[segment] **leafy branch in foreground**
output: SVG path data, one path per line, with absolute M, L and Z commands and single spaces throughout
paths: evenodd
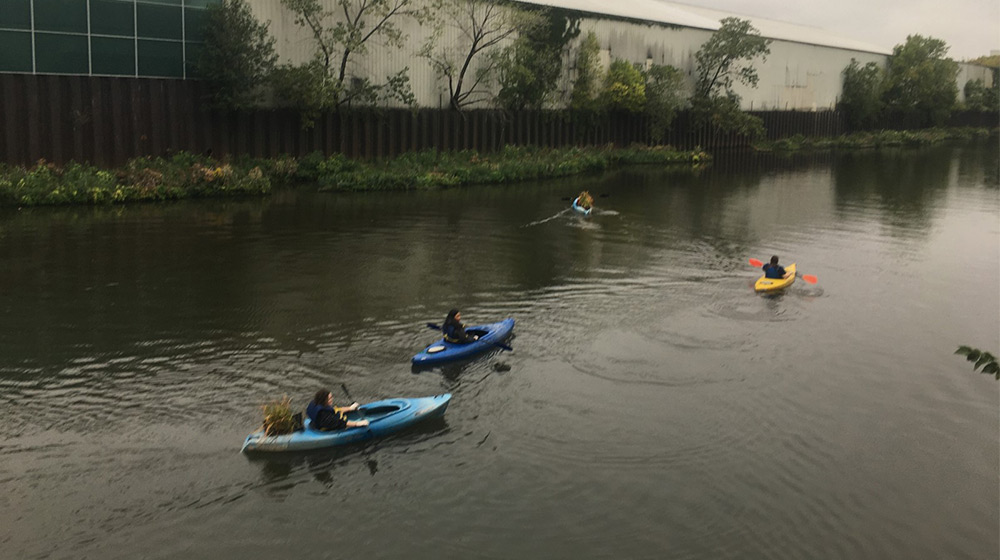
M 967 346 L 961 346 L 956 350 L 955 354 L 964 355 L 968 361 L 974 363 L 974 371 L 978 371 L 981 366 L 982 368 L 981 374 L 991 374 L 995 375 L 996 379 L 1000 381 L 1000 367 L 995 356 L 987 352 Z

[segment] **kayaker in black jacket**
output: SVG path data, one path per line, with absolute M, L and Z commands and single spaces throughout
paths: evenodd
M 313 401 L 308 405 L 306 413 L 311 422 L 311 428 L 315 430 L 324 431 L 340 430 L 352 427 L 364 427 L 369 425 L 368 420 L 353 421 L 347 420 L 345 413 L 359 409 L 357 401 L 348 407 L 341 408 L 333 406 L 332 394 L 327 389 L 321 389 L 316 394 Z
M 772 256 L 769 263 L 765 264 L 762 268 L 767 278 L 776 279 L 785 279 L 791 274 L 778 264 L 779 258 L 778 256 Z
M 460 321 L 461 315 L 459 309 L 452 309 L 449 312 L 442 326 L 442 331 L 444 335 L 444 339 L 448 342 L 458 344 L 466 344 L 478 340 L 478 336 L 466 333 L 464 326 Z

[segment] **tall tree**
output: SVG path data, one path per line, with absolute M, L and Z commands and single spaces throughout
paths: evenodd
M 661 142 L 669 129 L 678 111 L 683 107 L 686 102 L 684 75 L 682 71 L 672 66 L 653 64 L 645 73 L 645 84 L 646 100 L 645 111 L 648 118 L 650 135 L 655 142 Z
M 403 48 L 406 38 L 398 24 L 407 18 L 422 23 L 431 18 L 430 6 L 420 0 L 335 0 L 336 9 L 331 11 L 324 10 L 319 0 L 281 0 L 282 5 L 294 14 L 296 24 L 308 30 L 312 36 L 316 47 L 316 59 L 333 81 L 334 105 L 338 106 L 356 99 L 371 101 L 380 93 L 403 100 L 412 98 L 404 72 L 388 77 L 383 84 L 375 84 L 366 76 L 354 76 L 355 80 L 348 81 L 349 64 L 353 56 L 366 54 L 371 42 L 380 42 L 389 47 Z
M 436 72 L 447 81 L 450 107 L 456 111 L 487 100 L 493 95 L 485 88 L 496 78 L 496 72 L 501 59 L 501 50 L 505 43 L 515 38 L 520 30 L 529 29 L 539 24 L 539 13 L 520 9 L 503 0 L 445 0 L 440 7 L 440 23 L 420 51 L 420 55 L 427 59 Z M 461 38 L 457 44 L 441 46 L 441 37 L 448 29 Z
M 502 107 L 513 110 L 528 108 L 540 109 L 552 98 L 558 87 L 563 68 L 563 56 L 569 42 L 579 35 L 579 17 L 571 17 L 564 10 L 550 9 L 537 10 L 538 18 L 536 24 L 521 30 L 518 37 L 511 46 L 504 49 L 499 63 L 497 76 L 500 87 L 497 97 L 498 102 Z
M 764 131 L 762 120 L 740 110 L 740 98 L 731 88 L 737 82 L 755 88 L 760 78 L 752 63 L 758 56 L 766 60 L 771 41 L 762 37 L 757 29 L 747 20 L 729 17 L 722 19 L 720 27 L 696 54 L 697 75 L 692 104 L 693 113 L 697 121 L 714 126 L 722 130 L 729 130 L 748 135 L 759 135 Z
M 274 49 L 275 40 L 268 32 L 269 23 L 261 23 L 254 16 L 246 0 L 223 0 L 210 8 L 204 34 L 204 44 L 195 62 L 197 76 L 206 82 L 211 93 L 212 105 L 222 108 L 237 110 L 250 108 L 258 103 L 262 94 L 261 87 L 267 80 L 277 61 L 277 55 Z
M 581 42 L 576 59 L 576 75 L 571 94 L 571 108 L 579 110 L 592 111 L 598 108 L 599 84 L 602 78 L 602 74 L 600 66 L 600 45 L 594 32 L 590 31 Z
M 847 114 L 847 118 L 851 125 L 857 128 L 862 128 L 872 126 L 884 107 L 882 97 L 884 85 L 884 71 L 874 61 L 862 66 L 853 58 L 850 64 L 843 70 L 843 82 L 842 93 L 838 106 Z
M 959 70 L 956 62 L 946 56 L 949 47 L 943 40 L 911 34 L 904 44 L 896 45 L 889 59 L 887 85 L 884 98 L 888 107 L 899 111 L 919 114 L 924 123 L 938 125 L 944 123 L 955 105 L 957 97 L 957 89 L 956 78 Z
M 769 46 L 771 41 L 762 37 L 757 29 L 753 27 L 749 21 L 730 17 L 721 20 L 721 26 L 696 54 L 697 74 L 695 97 L 712 97 L 724 92 L 730 92 L 734 81 L 756 88 L 759 78 L 756 70 L 751 63 L 759 56 L 764 60 L 770 52 Z

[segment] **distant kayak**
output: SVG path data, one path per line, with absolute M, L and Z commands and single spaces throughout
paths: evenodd
M 794 281 L 796 277 L 796 265 L 794 263 L 785 268 L 786 273 L 790 273 L 788 279 L 773 279 L 762 276 L 755 282 L 755 290 L 758 292 L 766 292 L 779 290 L 790 286 Z
M 573 210 L 581 214 L 589 216 L 594 208 L 585 208 L 578 205 L 579 197 L 578 197 L 573 200 L 572 205 Z
M 451 398 L 451 393 L 436 396 L 415 398 L 399 398 L 377 401 L 360 406 L 358 410 L 346 413 L 348 420 L 369 420 L 369 426 L 332 431 L 318 431 L 310 428 L 310 421 L 306 418 L 304 430 L 277 436 L 265 436 L 262 430 L 247 436 L 241 452 L 257 452 L 301 451 L 345 445 L 387 435 L 407 427 L 419 421 L 442 416 L 445 412 Z
M 445 362 L 473 357 L 478 354 L 497 348 L 497 343 L 502 343 L 510 334 L 514 325 L 514 318 L 508 318 L 499 322 L 465 328 L 466 333 L 479 336 L 478 340 L 464 344 L 458 344 L 445 341 L 443 338 L 436 341 L 414 356 L 411 361 L 415 365 L 432 365 Z

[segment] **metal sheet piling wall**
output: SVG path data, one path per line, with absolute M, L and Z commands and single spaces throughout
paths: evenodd
M 445 109 L 351 109 L 322 114 L 311 128 L 303 128 L 298 113 L 285 110 L 261 110 L 239 113 L 210 110 L 204 102 L 206 91 L 198 81 L 19 74 L 0 74 L 0 163 L 29 166 L 41 159 L 59 164 L 73 160 L 103 166 L 118 166 L 135 157 L 167 155 L 181 151 L 220 156 L 276 157 L 283 154 L 301 156 L 318 151 L 326 154 L 341 153 L 356 158 L 379 158 L 428 149 L 495 151 L 506 145 L 532 145 L 542 147 L 653 144 L 645 115 L 617 114 L 586 115 L 563 111 L 525 111 L 473 110 L 459 113 Z M 752 112 L 764 120 L 770 140 L 800 134 L 808 136 L 834 136 L 848 131 L 841 112 L 780 112 Z M 659 143 L 682 149 L 699 148 L 715 152 L 748 147 L 748 138 L 693 125 L 690 113 L 681 112 Z M 984 126 L 967 114 L 961 124 L 968 126 Z

